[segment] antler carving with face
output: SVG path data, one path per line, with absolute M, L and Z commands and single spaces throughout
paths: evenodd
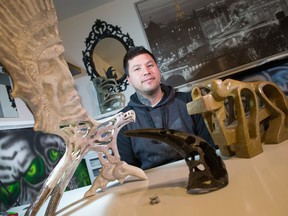
M 88 151 L 98 151 L 100 161 L 104 167 L 85 196 L 93 195 L 97 188 L 105 189 L 108 182 L 118 179 L 122 183 L 127 175 L 133 175 L 143 179 L 147 179 L 143 170 L 129 165 L 121 161 L 116 145 L 116 137 L 121 127 L 135 119 L 135 115 L 133 111 L 118 114 L 104 123 L 100 123 L 91 118 L 83 108 L 78 95 L 74 87 L 74 80 L 63 57 L 64 48 L 58 32 L 55 8 L 52 0 L 16 0 L 12 1 L 0 0 L 0 36 L 1 40 L 0 49 L 0 61 L 7 70 L 13 81 L 13 97 L 19 97 L 25 102 L 33 114 L 35 122 L 34 130 L 60 135 L 64 139 L 66 146 L 65 154 L 51 173 L 36 198 L 27 211 L 25 215 L 35 215 L 51 193 L 49 205 L 46 211 L 46 215 L 54 215 L 64 190 L 81 160 Z

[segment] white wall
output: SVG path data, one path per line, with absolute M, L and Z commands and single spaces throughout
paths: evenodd
M 85 40 L 88 36 L 96 19 L 100 19 L 110 24 L 119 26 L 124 34 L 128 33 L 133 40 L 135 45 L 142 45 L 148 48 L 148 44 L 137 13 L 134 4 L 137 0 L 114 0 L 114 1 L 67 19 L 63 20 L 59 22 L 59 30 L 62 37 L 65 50 L 65 56 L 67 61 L 78 66 L 83 70 L 86 70 L 82 60 L 82 51 L 86 50 Z M 76 87 L 82 100 L 82 103 L 84 107 L 91 116 L 95 118 L 100 118 L 106 115 L 99 115 L 96 92 L 89 77 L 86 75 L 84 76 L 75 78 L 76 83 Z M 33 123 L 33 116 L 22 101 L 17 99 L 16 102 L 19 114 L 19 118 L 0 118 L 0 129 L 14 127 L 20 127 L 34 124 Z M 129 97 L 133 91 L 132 87 L 128 85 L 128 89 L 124 92 L 126 99 L 126 103 L 129 99 Z
M 115 26 L 118 25 L 124 34 L 128 33 L 133 40 L 135 45 L 142 45 L 148 47 L 148 44 L 145 37 L 134 3 L 137 0 L 116 0 L 91 10 L 61 21 L 59 24 L 59 31 L 62 36 L 65 49 L 65 56 L 68 61 L 80 67 L 84 70 L 86 69 L 82 60 L 82 53 L 86 48 L 85 41 L 92 29 L 92 27 L 96 20 L 100 19 Z M 82 103 L 89 114 L 95 118 L 99 117 L 99 110 L 97 100 L 96 92 L 89 78 L 87 77 L 76 78 L 77 89 L 82 99 Z M 129 88 L 124 93 L 126 97 L 126 103 L 133 90 L 130 85 Z

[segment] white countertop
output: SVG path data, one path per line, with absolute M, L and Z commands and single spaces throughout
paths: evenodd
M 264 145 L 264 152 L 252 158 L 248 159 L 233 157 L 224 160 L 229 176 L 229 183 L 227 187 L 210 193 L 197 195 L 187 194 L 186 189 L 189 174 L 188 167 L 183 160 L 163 166 L 145 171 L 149 179 L 145 181 L 130 177 L 126 179 L 122 186 L 117 181 L 111 184 L 105 192 L 97 192 L 95 196 L 85 199 L 81 199 L 89 187 L 85 187 L 65 192 L 58 207 L 56 215 L 78 215 L 113 216 L 148 215 L 183 216 L 187 215 L 208 216 L 212 215 L 231 216 L 288 216 L 288 140 L 282 143 L 274 145 Z M 153 205 L 149 204 L 150 199 L 148 199 L 155 194 L 159 196 L 160 203 Z M 25 213 L 24 206 L 11 208 L 10 211 L 15 211 L 22 215 Z M 40 210 L 38 215 L 43 215 L 47 206 L 47 201 Z

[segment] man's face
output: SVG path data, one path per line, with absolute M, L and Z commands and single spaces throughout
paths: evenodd
M 59 116 L 68 116 L 73 114 L 77 114 L 81 108 L 80 103 L 80 99 L 74 87 L 74 80 L 70 72 L 67 64 L 63 57 L 64 47 L 60 45 L 54 45 L 48 48 L 43 52 L 39 58 L 38 62 L 39 72 L 40 79 L 43 87 L 51 106 L 54 110 Z
M 129 67 L 129 75 L 127 78 L 130 84 L 134 87 L 136 91 L 140 92 L 143 95 L 149 95 L 155 92 L 160 86 L 161 74 L 159 69 L 156 63 L 153 59 L 149 54 L 141 54 L 137 56 L 136 56 L 132 59 L 128 61 Z

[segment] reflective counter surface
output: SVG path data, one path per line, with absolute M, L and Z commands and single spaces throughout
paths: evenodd
M 109 185 L 105 192 L 98 191 L 95 196 L 83 199 L 83 196 L 90 186 L 85 187 L 65 192 L 58 207 L 56 215 L 87 215 L 108 216 L 153 215 L 178 216 L 193 215 L 204 216 L 208 215 L 235 216 L 288 216 L 288 139 L 285 142 L 273 145 L 264 145 L 264 152 L 252 158 L 248 159 L 233 157 L 223 159 L 229 175 L 229 183 L 227 187 L 210 193 L 195 195 L 186 193 L 186 187 L 189 173 L 188 168 L 184 160 L 162 166 L 145 171 L 149 180 L 139 180 L 134 177 L 128 177 L 121 186 L 117 180 Z M 8 211 L 16 211 L 20 215 L 24 215 L 26 206 L 19 206 L 11 209 Z M 158 196 L 160 202 L 151 206 L 149 198 L 155 195 Z M 47 206 L 47 201 L 40 210 L 38 215 L 43 215 Z

